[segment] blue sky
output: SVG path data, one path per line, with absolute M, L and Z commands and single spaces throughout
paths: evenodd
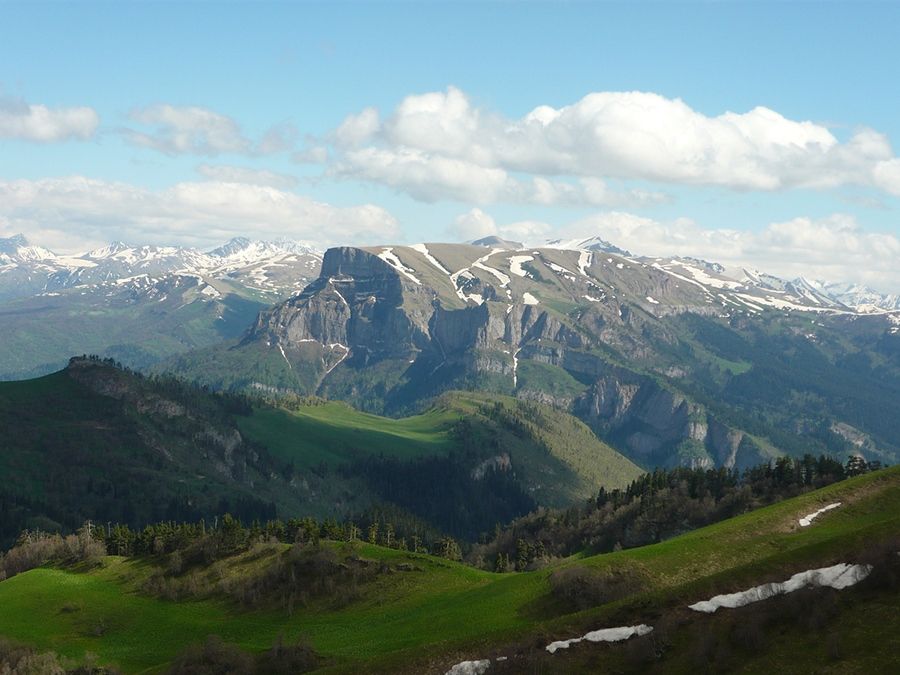
M 317 244 L 457 240 L 491 232 L 529 241 L 600 234 L 641 252 L 696 255 L 759 266 L 784 274 L 804 273 L 900 288 L 893 263 L 900 251 L 897 214 L 900 189 L 900 90 L 894 84 L 900 56 L 900 5 L 892 3 L 189 3 L 0 3 L 0 235 L 18 232 L 58 250 L 77 250 L 114 238 L 143 243 L 181 243 L 207 247 L 233 235 L 300 238 Z M 526 117 L 541 105 L 553 110 L 552 123 Z M 350 115 L 358 132 L 337 133 Z

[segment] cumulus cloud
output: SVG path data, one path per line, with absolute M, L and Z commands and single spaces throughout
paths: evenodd
M 27 103 L 20 99 L 0 97 L 0 138 L 9 138 L 48 143 L 73 139 L 87 140 L 94 136 L 100 121 L 99 115 L 91 107 L 74 107 L 50 108 L 44 105 Z
M 216 181 L 230 183 L 240 183 L 254 185 L 268 186 L 280 189 L 295 188 L 299 182 L 296 177 L 281 173 L 229 165 L 220 165 L 202 164 L 197 167 L 197 172 L 206 178 Z
M 126 140 L 135 145 L 152 149 L 170 155 L 190 155 L 213 156 L 226 153 L 252 155 L 268 154 L 288 150 L 295 145 L 297 133 L 292 125 L 284 123 L 272 127 L 256 142 L 244 135 L 238 123 L 232 118 L 204 107 L 158 104 L 132 110 L 129 116 L 132 121 L 149 129 L 142 130 L 129 128 L 122 130 Z
M 794 188 L 827 188 L 848 184 L 873 185 L 895 193 L 900 192 L 899 172 L 888 137 L 870 129 L 859 129 L 842 143 L 825 125 L 806 120 L 792 120 L 762 105 L 744 113 L 726 111 L 716 116 L 704 115 L 683 101 L 645 92 L 595 92 L 570 105 L 556 108 L 542 104 L 520 118 L 511 118 L 475 105 L 463 91 L 451 86 L 445 91 L 407 96 L 383 121 L 373 108 L 348 117 L 333 134 L 337 145 L 345 149 L 332 173 L 390 185 L 428 202 L 440 199 L 600 205 L 618 207 L 661 200 L 662 194 L 612 191 L 602 179 L 641 180 L 672 184 L 721 186 L 738 190 L 776 190 Z M 513 178 L 519 174 L 531 175 L 531 181 Z M 559 181 L 559 177 L 574 177 L 581 181 Z
M 368 107 L 358 114 L 348 116 L 334 132 L 335 140 L 339 146 L 355 147 L 368 140 L 377 133 L 380 127 L 379 112 L 374 108 Z
M 493 217 L 476 207 L 465 213 L 459 215 L 448 229 L 448 234 L 455 239 L 466 241 L 476 240 L 491 235 L 496 235 L 506 239 L 518 241 L 539 241 L 546 238 L 553 229 L 551 225 L 538 221 L 527 220 L 498 225 Z
M 614 207 L 637 206 L 667 201 L 667 196 L 658 192 L 639 190 L 617 191 L 609 188 L 602 179 L 584 178 L 569 182 L 537 177 L 521 179 L 512 176 L 503 168 L 484 166 L 461 158 L 444 156 L 409 148 L 396 149 L 370 146 L 346 151 L 329 169 L 329 175 L 344 178 L 353 178 L 385 185 L 406 193 L 418 200 L 430 203 L 446 199 L 483 205 L 500 202 L 542 205 L 584 205 Z
M 117 240 L 203 246 L 213 245 L 238 235 L 263 238 L 286 237 L 309 241 L 321 246 L 342 243 L 376 242 L 399 237 L 399 227 L 394 217 L 383 208 L 369 204 L 349 207 L 338 207 L 268 186 L 216 181 L 179 183 L 163 190 L 155 191 L 124 183 L 110 182 L 77 176 L 36 180 L 0 181 L 0 231 L 24 232 L 35 241 L 51 248 L 72 251 L 74 241 L 92 244 Z

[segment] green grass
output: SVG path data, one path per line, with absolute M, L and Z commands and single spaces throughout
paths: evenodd
M 364 454 L 382 455 L 404 459 L 446 453 L 455 445 L 449 435 L 449 429 L 461 416 L 449 409 L 433 409 L 421 415 L 398 420 L 364 413 L 340 402 L 327 402 L 317 405 L 310 405 L 291 411 L 279 408 L 256 408 L 251 416 L 238 419 L 241 432 L 264 444 L 273 454 L 282 459 L 295 462 L 297 467 L 311 467 L 322 463 L 335 466 Z
M 523 360 L 519 363 L 518 372 L 518 388 L 523 391 L 532 390 L 565 399 L 572 399 L 583 393 L 587 387 L 562 368 L 553 365 L 531 360 Z
M 364 588 L 363 599 L 339 610 L 325 602 L 313 603 L 289 617 L 279 610 L 244 612 L 222 601 L 168 602 L 140 595 L 136 588 L 149 571 L 146 563 L 110 558 L 102 568 L 84 572 L 39 568 L 0 583 L 0 634 L 78 659 L 89 651 L 129 672 L 155 672 L 184 647 L 214 633 L 249 650 L 265 650 L 281 631 L 288 639 L 304 634 L 339 672 L 385 672 L 443 660 L 448 666 L 460 653 L 472 659 L 498 646 L 533 635 L 567 637 L 585 629 L 642 620 L 652 621 L 659 613 L 720 592 L 742 588 L 816 566 L 853 561 L 854 553 L 869 542 L 900 533 L 900 469 L 896 468 L 850 480 L 651 546 L 591 557 L 574 557 L 559 564 L 604 567 L 626 566 L 641 570 L 646 585 L 637 595 L 575 614 L 561 615 L 544 612 L 550 570 L 501 576 L 430 557 L 363 545 L 358 555 L 375 560 L 412 562 L 420 570 L 382 575 Z M 845 505 L 820 517 L 811 528 L 797 528 L 797 519 L 823 505 L 840 499 Z M 90 634 L 97 625 L 107 626 L 102 637 Z M 867 618 L 857 613 L 850 621 L 862 623 Z M 781 653 L 790 653 L 788 645 L 781 645 Z

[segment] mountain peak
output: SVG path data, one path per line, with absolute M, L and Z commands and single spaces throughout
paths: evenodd
M 23 234 L 20 233 L 7 238 L 0 238 L 0 253 L 15 254 L 18 248 L 29 246 L 29 242 Z
M 517 250 L 523 248 L 523 244 L 519 242 L 504 239 L 495 235 L 492 235 L 469 242 L 473 245 L 481 246 L 491 248 L 500 248 Z
M 595 251 L 596 252 L 607 253 L 629 257 L 633 255 L 627 250 L 619 247 L 598 235 L 584 239 L 565 240 L 559 239 L 547 242 L 547 246 L 552 248 Z

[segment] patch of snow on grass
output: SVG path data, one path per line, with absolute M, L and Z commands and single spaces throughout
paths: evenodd
M 646 296 L 646 299 L 649 303 L 654 304 L 660 304 L 659 301 L 656 300 L 650 296 Z
M 602 302 L 602 299 L 588 295 L 583 295 L 584 298 L 591 302 Z
M 823 513 L 836 508 L 842 505 L 842 502 L 837 502 L 828 505 L 800 519 L 799 522 L 800 527 L 807 527 L 811 525 L 813 520 Z
M 579 251 L 578 267 L 580 272 L 583 276 L 588 276 L 587 269 L 591 266 L 593 259 L 593 252 L 589 251 Z
M 715 596 L 709 600 L 689 605 L 690 609 L 705 613 L 714 613 L 720 608 L 737 608 L 779 595 L 787 594 L 806 587 L 828 587 L 839 590 L 852 586 L 866 578 L 872 570 L 872 565 L 865 565 L 841 563 L 830 567 L 810 570 L 796 574 L 786 581 L 764 584 L 740 592 Z
M 490 666 L 491 662 L 488 658 L 483 660 L 464 661 L 454 665 L 451 669 L 446 672 L 445 675 L 483 675 Z
M 471 300 L 475 302 L 479 305 L 483 304 L 484 300 L 483 296 L 480 294 L 472 294 L 464 296 L 466 300 Z
M 392 247 L 388 247 L 383 249 L 382 253 L 377 256 L 386 262 L 399 272 L 418 285 L 421 285 L 421 281 L 412 274 L 416 270 L 406 267 L 393 251 Z
M 448 275 L 452 274 L 435 258 L 431 254 L 425 244 L 414 244 L 409 247 L 419 252 L 431 263 L 442 272 Z
M 535 305 L 539 304 L 539 300 L 532 295 L 528 292 L 523 293 L 523 300 L 524 304 L 529 305 Z
M 636 635 L 641 636 L 648 634 L 654 629 L 651 626 L 644 624 L 633 626 L 625 626 L 598 630 L 590 632 L 579 638 L 575 638 L 561 641 L 555 641 L 546 647 L 546 651 L 552 654 L 561 649 L 566 649 L 575 644 L 585 641 L 594 643 L 605 642 L 617 642 L 626 640 Z
M 525 255 L 527 256 L 511 256 L 509 259 L 510 271 L 514 274 L 523 278 L 527 276 L 527 272 L 522 268 L 522 264 L 526 262 L 533 261 L 534 257 Z
M 496 269 L 485 265 L 481 261 L 476 261 L 473 265 L 473 267 L 489 272 L 491 274 L 499 280 L 501 284 L 501 288 L 505 288 L 511 281 L 510 277 Z

